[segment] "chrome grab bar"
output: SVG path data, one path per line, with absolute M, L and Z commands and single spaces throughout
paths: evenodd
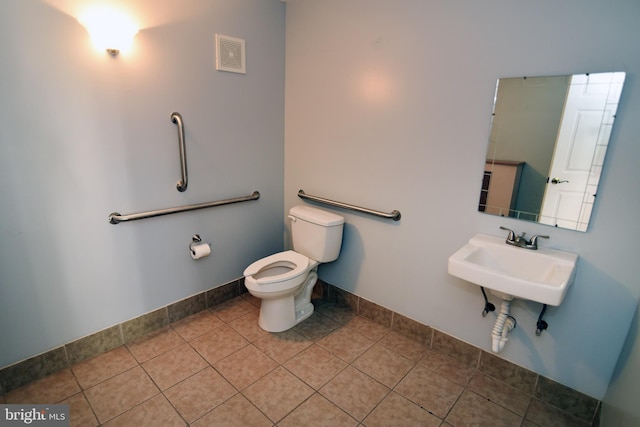
M 260 194 L 258 191 L 254 191 L 252 195 L 209 202 L 182 206 L 157 210 L 145 212 L 123 215 L 117 212 L 114 212 L 109 215 L 108 219 L 111 224 L 117 224 L 121 222 L 130 221 L 165 215 L 200 209 L 236 203 L 260 199 Z
M 186 191 L 188 184 L 188 178 L 186 158 L 186 149 L 185 144 L 184 129 L 182 117 L 179 112 L 173 112 L 171 115 L 172 122 L 177 124 L 178 128 L 181 169 L 182 179 L 178 181 L 176 187 L 178 191 L 182 192 Z
M 401 218 L 401 213 L 397 210 L 393 210 L 392 212 L 388 213 L 370 209 L 358 206 L 332 200 L 320 197 L 307 194 L 301 189 L 298 193 L 298 195 L 300 198 L 312 200 L 321 203 L 368 214 L 380 217 L 391 219 L 398 222 Z

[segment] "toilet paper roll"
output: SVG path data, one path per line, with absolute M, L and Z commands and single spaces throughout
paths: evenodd
M 195 260 L 208 256 L 211 254 L 211 248 L 209 244 L 207 243 L 201 243 L 203 244 L 191 245 L 190 247 L 190 251 L 191 257 Z

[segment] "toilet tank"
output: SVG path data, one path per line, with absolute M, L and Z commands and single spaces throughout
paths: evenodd
M 293 249 L 297 252 L 317 261 L 324 263 L 333 261 L 338 258 L 341 246 L 343 233 L 344 217 L 324 210 L 305 205 L 299 205 L 291 208 L 289 212 L 289 217 L 292 222 L 292 233 Z

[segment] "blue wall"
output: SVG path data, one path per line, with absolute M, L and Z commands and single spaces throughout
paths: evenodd
M 242 276 L 243 269 L 256 259 L 282 249 L 283 217 L 283 166 L 285 7 L 279 0 L 226 0 L 205 3 L 201 0 L 117 2 L 141 26 L 132 51 L 114 58 L 93 48 L 87 33 L 75 18 L 80 11 L 73 8 L 90 2 L 14 0 L 0 2 L 0 116 L 0 212 L 0 368 Z M 115 210 L 123 214 L 203 202 L 251 194 L 256 189 L 262 194 L 258 201 L 114 225 L 107 223 L 108 215 Z M 246 39 L 247 75 L 215 71 L 214 33 Z M 185 123 L 189 186 L 185 194 L 175 189 L 180 173 L 177 126 L 169 119 L 173 111 L 181 112 Z M 213 245 L 213 255 L 198 261 L 191 260 L 187 248 L 195 232 Z
M 640 229 L 637 225 L 640 146 L 636 141 L 640 131 L 640 98 L 637 81 L 640 71 L 639 28 L 640 3 L 634 0 L 586 2 L 575 0 L 526 2 L 450 0 L 392 2 L 380 0 L 287 1 L 286 127 L 285 154 L 285 208 L 298 203 L 297 190 L 379 210 L 401 210 L 403 219 L 397 224 L 348 212 L 343 252 L 337 262 L 320 267 L 320 277 L 367 299 L 489 351 L 493 316 L 480 317 L 484 302 L 477 286 L 447 275 L 447 258 L 478 232 L 501 236 L 500 224 L 529 235 L 550 234 L 542 245 L 580 254 L 576 280 L 561 306 L 547 311 L 548 330 L 539 337 L 534 336 L 540 304 L 516 300 L 511 309 L 519 324 L 500 356 L 599 399 L 604 396 L 633 315 L 640 291 L 637 275 L 637 243 L 640 239 Z M 487 144 L 496 78 L 504 77 L 569 74 L 602 71 L 627 71 L 627 78 L 591 224 L 586 234 L 477 213 L 477 206 Z

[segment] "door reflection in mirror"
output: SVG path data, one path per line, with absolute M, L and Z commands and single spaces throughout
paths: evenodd
M 479 211 L 496 215 L 512 217 L 579 231 L 587 230 L 605 156 L 625 77 L 625 72 L 613 72 L 540 77 L 505 78 L 499 79 L 496 88 L 491 130 L 480 197 Z

